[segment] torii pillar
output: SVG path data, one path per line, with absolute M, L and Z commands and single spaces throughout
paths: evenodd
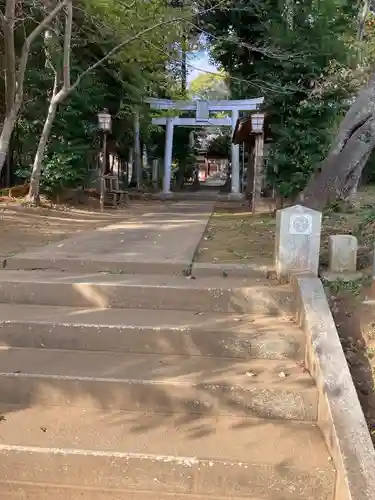
M 171 176 L 172 158 L 173 144 L 174 122 L 174 118 L 167 118 L 166 123 L 165 147 L 164 162 L 163 188 L 163 195 L 168 196 L 171 192 Z
M 232 143 L 231 146 L 231 166 L 232 164 L 231 173 L 231 193 L 232 197 L 239 197 L 241 193 L 240 186 L 240 146 Z M 239 117 L 239 113 L 238 109 L 233 109 L 231 118 L 232 124 L 232 136 L 233 136 L 237 122 Z

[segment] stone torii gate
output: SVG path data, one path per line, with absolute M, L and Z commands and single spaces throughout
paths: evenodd
M 153 118 L 151 122 L 155 125 L 166 125 L 166 135 L 164 161 L 163 194 L 168 196 L 170 192 L 173 139 L 174 126 L 195 127 L 213 127 L 224 126 L 232 128 L 232 133 L 234 132 L 239 116 L 239 111 L 250 111 L 257 110 L 264 101 L 263 97 L 258 98 L 242 100 L 176 101 L 166 99 L 150 98 L 146 100 L 152 109 L 159 110 L 196 111 L 196 118 L 164 117 Z M 239 145 L 231 143 L 231 161 L 232 165 L 231 184 L 231 197 L 241 197 L 240 186 L 240 162 Z M 221 118 L 210 118 L 210 112 L 227 112 L 231 115 Z

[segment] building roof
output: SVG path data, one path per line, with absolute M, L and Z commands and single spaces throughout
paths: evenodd
M 251 145 L 255 143 L 255 134 L 252 134 L 251 129 L 251 117 L 237 119 L 236 126 L 232 138 L 232 143 L 235 144 L 248 143 Z M 264 124 L 264 136 L 265 142 L 272 142 L 272 140 L 269 122 L 266 114 Z

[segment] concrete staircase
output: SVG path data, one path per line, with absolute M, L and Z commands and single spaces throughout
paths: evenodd
M 317 392 L 312 379 L 304 367 L 304 335 L 284 314 L 291 305 L 289 288 L 273 285 L 266 281 L 225 278 L 190 279 L 180 276 L 93 274 L 82 275 L 39 271 L 1 271 L 0 276 L 0 437 L 0 499 L 15 500 L 218 500 L 222 499 L 273 500 L 333 500 L 335 472 L 322 436 L 317 426 Z

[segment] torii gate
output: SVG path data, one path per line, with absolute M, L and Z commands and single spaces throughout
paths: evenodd
M 232 133 L 234 132 L 239 116 L 239 111 L 248 111 L 257 110 L 264 101 L 264 97 L 242 100 L 176 101 L 166 99 L 150 98 L 146 100 L 152 109 L 161 110 L 196 111 L 196 118 L 165 117 L 153 118 L 151 122 L 155 125 L 166 125 L 166 133 L 164 161 L 163 195 L 169 195 L 170 191 L 173 139 L 174 126 L 197 127 L 214 127 L 223 126 L 232 127 Z M 232 165 L 231 184 L 231 194 L 235 197 L 241 195 L 240 190 L 240 164 L 239 145 L 231 144 L 231 161 Z M 221 112 L 219 111 L 230 112 L 231 116 L 227 116 L 222 118 L 210 118 L 210 112 Z

